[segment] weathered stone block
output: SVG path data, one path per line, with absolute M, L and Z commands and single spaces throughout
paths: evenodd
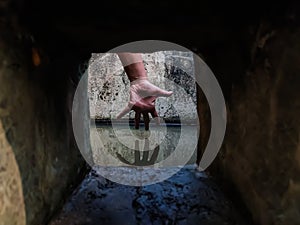
M 156 101 L 156 108 L 160 117 L 170 120 L 180 120 L 193 121 L 197 118 L 196 103 L 196 88 L 194 78 L 193 52 L 164 51 L 146 54 L 142 54 L 146 71 L 151 82 L 160 88 L 173 91 L 174 94 L 168 98 L 158 98 Z M 129 98 L 129 88 L 130 84 L 117 54 L 108 53 L 104 54 L 92 54 L 88 71 L 89 77 L 89 94 L 91 118 L 98 119 L 108 119 L 113 118 L 128 104 Z M 133 118 L 135 113 L 131 112 L 123 118 Z

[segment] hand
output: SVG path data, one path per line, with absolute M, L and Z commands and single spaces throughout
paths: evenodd
M 155 100 L 159 97 L 169 97 L 174 93 L 171 91 L 167 91 L 163 90 L 149 82 L 147 79 L 139 79 L 132 82 L 130 86 L 130 100 L 127 106 L 117 115 L 117 119 L 121 118 L 131 110 L 135 110 L 135 129 L 139 129 L 141 115 L 143 115 L 144 122 L 145 126 L 145 130 L 149 130 L 149 121 L 150 123 L 149 112 L 153 118 L 155 118 L 157 124 L 159 124 L 159 118 L 157 112 L 155 108 Z

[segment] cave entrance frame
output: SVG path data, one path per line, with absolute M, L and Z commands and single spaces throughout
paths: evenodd
M 210 133 L 205 150 L 201 150 L 203 153 L 202 157 L 199 161 L 198 168 L 201 171 L 205 170 L 212 162 L 215 158 L 220 149 L 224 138 L 226 127 L 226 108 L 223 94 L 219 84 L 212 71 L 198 55 L 193 54 L 194 65 L 195 81 L 204 94 L 209 106 L 211 118 L 211 128 Z M 81 152 L 86 161 L 92 166 L 94 166 L 90 141 L 90 129 L 91 127 L 89 113 L 86 109 L 89 109 L 87 87 L 88 75 L 87 71 L 81 79 L 75 94 L 72 115 L 73 128 L 76 141 Z M 142 41 L 132 42 L 115 48 L 107 52 L 110 53 L 126 52 L 141 53 L 150 53 L 160 51 L 174 51 L 191 52 L 190 50 L 182 46 L 172 43 L 164 41 L 148 40 Z M 159 182 L 168 178 L 180 170 L 179 166 L 177 171 L 175 170 L 173 174 L 169 174 L 164 177 L 154 182 L 148 183 L 141 182 L 137 183 L 132 183 L 122 180 L 122 181 L 117 177 L 107 176 L 111 173 L 103 173 L 102 176 L 116 182 L 124 184 L 137 186 Z M 175 162 L 178 163 L 178 159 L 169 157 L 161 163 L 165 163 L 168 159 L 171 164 Z M 184 158 L 179 160 L 181 165 L 185 165 L 189 159 Z M 112 162 L 116 160 L 113 156 L 109 159 Z M 120 166 L 120 161 L 118 161 L 116 165 Z M 193 148 L 192 153 L 196 150 Z M 200 127 L 196 130 L 200 131 Z M 198 138 L 196 146 L 198 146 Z M 198 148 L 197 154 L 199 154 L 199 150 Z M 139 174 L 142 176 L 146 174 Z

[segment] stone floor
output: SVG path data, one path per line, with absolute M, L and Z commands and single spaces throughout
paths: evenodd
M 208 225 L 241 225 L 248 224 L 243 219 L 228 199 L 224 195 L 214 181 L 204 173 L 196 171 L 191 165 L 183 168 L 170 178 L 160 183 L 139 187 L 121 185 L 110 181 L 100 176 L 98 170 L 101 168 L 95 168 L 90 172 L 82 183 L 75 191 L 65 205 L 62 210 L 52 221 L 49 225 L 134 225 L 138 224 L 145 225 L 193 225 L 197 224 Z

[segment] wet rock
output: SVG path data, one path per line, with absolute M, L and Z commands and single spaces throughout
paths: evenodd
M 103 168 L 96 168 L 90 173 L 72 196 L 62 211 L 50 224 L 53 225 L 70 225 L 77 221 L 81 221 L 80 225 L 112 224 L 116 225 L 127 224 L 145 224 L 143 225 L 156 224 L 162 225 L 169 224 L 183 224 L 187 225 L 202 224 L 227 225 L 240 224 L 238 225 L 248 224 L 240 216 L 238 212 L 210 177 L 205 176 L 205 174 L 201 177 L 195 175 L 195 168 L 191 167 L 185 167 L 169 179 L 162 182 L 151 185 L 138 187 L 126 186 L 111 182 L 97 175 L 97 170 Z M 84 199 L 92 200 L 87 202 Z M 105 195 L 98 193 L 107 193 Z M 72 205 L 77 207 L 68 207 Z

